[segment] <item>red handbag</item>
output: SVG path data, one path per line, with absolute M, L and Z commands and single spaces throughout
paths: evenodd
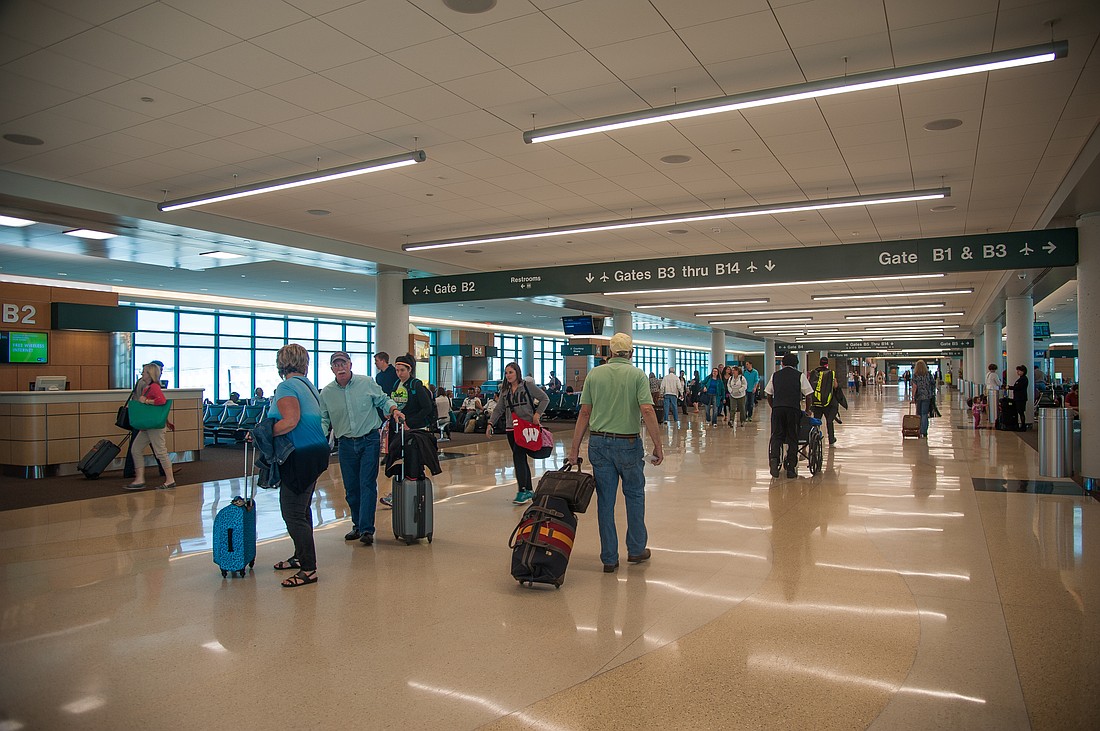
M 517 416 L 513 416 L 513 438 L 518 445 L 530 453 L 533 459 L 543 459 L 550 456 L 553 451 L 553 435 L 549 430 L 527 421 Z

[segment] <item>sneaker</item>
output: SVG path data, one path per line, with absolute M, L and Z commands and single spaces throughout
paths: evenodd
M 517 505 L 521 505 L 532 501 L 533 497 L 533 491 L 521 491 L 523 490 L 517 492 L 515 499 L 513 500 L 513 504 Z
M 614 573 L 619 566 L 618 562 L 612 564 L 603 564 L 603 573 Z
M 379 499 L 379 503 L 387 507 L 392 508 L 393 504 L 392 494 L 383 497 Z
M 785 472 L 787 477 L 793 479 L 798 477 L 797 469 L 789 469 Z
M 770 473 L 773 478 L 778 478 L 780 474 L 780 467 L 776 464 L 772 464 L 770 467 Z
M 359 531 L 353 528 L 352 530 L 347 533 L 344 537 L 344 541 L 352 541 L 360 539 L 361 535 Z

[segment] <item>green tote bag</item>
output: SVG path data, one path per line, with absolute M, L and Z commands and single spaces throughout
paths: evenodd
M 131 428 L 140 430 L 165 428 L 172 401 L 168 399 L 164 405 L 158 406 L 142 403 L 136 400 L 129 400 L 128 405 L 129 420 Z

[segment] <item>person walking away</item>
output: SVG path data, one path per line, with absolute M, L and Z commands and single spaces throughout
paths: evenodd
M 615 518 L 615 504 L 620 481 L 626 508 L 627 525 L 626 542 L 628 563 L 642 563 L 651 557 L 645 520 L 644 446 L 639 433 L 640 422 L 644 422 L 653 443 L 653 465 L 660 465 L 664 459 L 663 448 L 658 435 L 656 415 L 644 372 L 631 364 L 633 341 L 628 333 L 616 333 L 610 340 L 611 358 L 606 365 L 588 374 L 581 395 L 581 408 L 568 458 L 572 464 L 578 463 L 581 443 L 586 431 L 590 431 L 588 454 L 596 479 L 597 513 L 601 546 L 600 557 L 604 573 L 614 573 L 619 565 L 618 539 Z
M 397 356 L 396 362 L 391 366 L 394 370 L 398 378 L 389 395 L 404 415 L 406 429 L 429 430 L 434 423 L 434 403 L 424 383 L 415 377 L 416 360 L 409 354 Z M 379 503 L 392 508 L 392 492 L 379 499 Z M 407 475 L 410 480 L 420 475 Z M 391 429 L 396 429 L 396 422 L 391 425 Z M 379 356 L 386 355 L 380 352 Z
M 165 444 L 165 427 L 137 430 L 136 435 L 132 440 L 131 446 L 134 474 L 133 481 L 125 486 L 127 490 L 139 490 L 145 487 L 145 465 L 144 450 L 150 446 L 157 461 L 163 470 L 165 482 L 157 489 L 170 489 L 176 487 L 171 460 Z M 136 400 L 140 403 L 161 406 L 166 404 L 167 400 L 160 386 L 161 369 L 156 362 L 151 362 L 143 367 L 139 385 L 143 384 Z
M 725 397 L 725 385 L 718 367 L 714 367 L 711 373 L 702 385 L 705 403 L 705 420 L 712 426 L 717 426 L 722 401 Z
M 914 366 L 912 382 L 912 393 L 911 400 L 916 404 L 917 412 L 920 417 L 920 438 L 927 438 L 930 408 L 934 392 L 934 384 L 924 359 L 919 359 Z
M 130 479 L 136 482 L 144 482 L 144 480 L 134 480 L 135 475 L 135 464 L 133 454 L 134 443 L 140 430 L 131 428 L 129 441 L 123 469 L 123 478 Z M 151 381 L 145 366 L 143 365 L 141 373 L 130 395 L 128 400 L 138 400 L 143 392 L 149 385 Z M 164 364 L 158 360 L 154 360 L 149 363 L 156 366 L 163 372 Z M 158 461 L 157 465 L 161 476 L 165 477 L 165 471 Z
M 694 370 L 692 379 L 688 384 L 688 400 L 693 409 L 693 413 L 699 414 L 699 404 L 702 391 L 702 383 L 699 372 Z
M 827 422 L 828 443 L 832 446 L 836 441 L 834 427 L 834 423 L 837 419 L 839 406 L 836 400 L 835 392 L 838 387 L 838 380 L 834 371 L 829 368 L 829 361 L 827 357 L 822 357 L 818 368 L 814 369 L 808 378 L 813 390 L 812 404 L 814 416 L 820 419 L 824 416 Z
M 685 417 L 687 416 L 687 383 L 685 371 L 681 370 L 679 373 L 679 379 L 681 388 L 680 393 L 680 397 L 678 403 L 681 410 Z
M 736 411 L 738 425 L 743 425 L 745 421 L 745 405 L 747 390 L 747 382 L 743 375 L 742 369 L 738 366 L 733 366 L 730 377 L 727 381 L 727 389 L 729 394 L 730 404 L 729 424 L 732 428 L 734 421 L 734 412 Z
M 268 416 L 276 420 L 273 426 L 273 436 L 288 435 L 295 450 L 280 467 L 281 487 L 279 493 L 281 513 L 294 546 L 294 553 L 290 558 L 273 565 L 276 570 L 298 570 L 281 584 L 284 588 L 296 588 L 318 581 L 311 506 L 317 479 L 327 470 L 330 451 L 328 441 L 322 426 L 320 394 L 308 379 L 309 355 L 303 346 L 292 342 L 280 349 L 276 357 L 277 372 L 283 380 L 275 389 Z
M 797 370 L 798 358 L 795 353 L 788 353 L 782 357 L 782 367 L 774 373 L 764 390 L 771 410 L 771 436 L 769 444 L 769 464 L 772 477 L 778 477 L 780 472 L 780 459 L 784 444 L 787 448 L 784 461 L 787 478 L 797 478 L 798 442 L 800 421 L 803 415 L 802 402 L 808 416 L 811 412 L 811 398 L 814 392 L 805 374 Z
M 752 422 L 753 416 L 756 399 L 756 393 L 760 378 L 760 372 L 755 370 L 751 361 L 746 361 L 744 369 L 742 374 L 746 382 L 746 390 L 745 409 L 746 415 L 745 422 Z
M 663 395 L 664 413 L 664 419 L 666 423 L 669 421 L 670 413 L 677 426 L 679 426 L 679 401 L 683 396 L 682 384 L 674 368 L 670 368 L 668 373 L 662 380 L 660 386 L 660 390 Z
M 512 504 L 521 505 L 533 500 L 534 491 L 528 451 L 516 443 L 512 427 L 514 417 L 536 424 L 541 426 L 541 418 L 548 405 L 549 398 L 543 390 L 533 383 L 523 378 L 521 369 L 518 363 L 512 362 L 505 366 L 505 376 L 501 394 L 490 416 L 486 434 L 491 437 L 493 433 L 493 425 L 500 417 L 505 416 L 505 434 L 513 455 L 514 470 L 517 481 L 517 493 Z
M 1027 374 L 1028 370 L 1025 365 L 1019 365 L 1015 368 L 1016 374 L 1016 379 L 1012 385 L 1013 401 L 1013 406 L 1016 410 L 1018 415 L 1019 430 L 1026 430 L 1026 409 L 1028 401 L 1028 395 L 1029 379 Z
M 330 366 L 335 380 L 320 391 L 322 433 L 337 438 L 340 469 L 346 497 L 352 520 L 352 529 L 344 537 L 345 541 L 358 541 L 368 546 L 374 544 L 375 520 L 380 452 L 380 431 L 382 424 L 379 413 L 388 414 L 400 421 L 404 418 L 396 403 L 386 395 L 373 378 L 353 374 L 351 358 L 347 352 L 341 351 L 330 355 Z

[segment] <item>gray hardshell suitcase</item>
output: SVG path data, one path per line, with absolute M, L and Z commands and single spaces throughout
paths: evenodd
M 404 470 L 407 460 L 403 457 L 401 463 L 401 475 L 392 478 L 392 525 L 395 538 L 410 545 L 424 538 L 431 544 L 433 536 L 433 487 L 430 479 L 426 477 L 419 479 L 407 479 Z M 405 429 L 402 423 L 398 430 L 403 450 L 409 447 L 406 441 Z

